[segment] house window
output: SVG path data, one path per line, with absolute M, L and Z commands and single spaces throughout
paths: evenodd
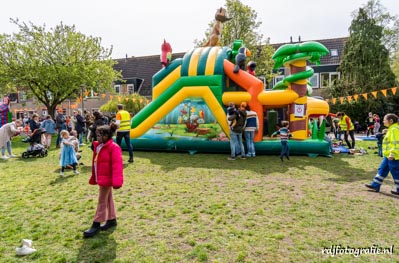
M 330 55 L 333 57 L 338 56 L 338 50 L 336 49 L 331 49 L 330 51 Z
M 134 92 L 134 84 L 127 84 L 127 90 L 128 94 L 133 94 Z
M 19 91 L 19 96 L 20 102 L 26 102 L 27 98 L 27 95 L 25 91 Z
M 318 73 L 314 74 L 310 79 L 309 77 L 309 81 L 311 84 L 312 88 L 319 88 L 319 74 Z
M 114 85 L 115 92 L 118 94 L 122 93 L 121 92 L 121 85 Z
M 324 73 L 320 73 L 320 84 L 321 88 L 325 88 L 330 87 L 335 84 L 338 79 L 340 78 L 340 74 L 337 72 L 326 72 Z
M 258 76 L 259 80 L 260 80 L 263 82 L 263 86 L 265 90 L 266 88 L 266 78 L 263 76 Z
M 274 79 L 274 85 L 275 85 L 280 81 L 284 79 L 284 75 L 278 75 L 280 76 L 276 76 Z

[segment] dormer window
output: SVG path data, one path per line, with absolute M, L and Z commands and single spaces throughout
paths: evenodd
M 330 55 L 333 57 L 338 56 L 338 50 L 336 49 L 331 49 L 330 51 Z

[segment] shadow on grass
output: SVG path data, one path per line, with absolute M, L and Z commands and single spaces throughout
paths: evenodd
M 116 250 L 117 244 L 112 234 L 115 229 L 110 229 L 106 231 L 102 231 L 92 238 L 83 238 L 82 246 L 80 247 L 79 252 L 76 259 L 76 262 L 113 262 L 116 258 Z
M 314 170 L 319 173 L 318 168 L 334 175 L 326 180 L 341 182 L 359 181 L 373 178 L 373 174 L 370 174 L 369 168 L 364 165 L 360 167 L 351 166 L 348 161 L 354 158 L 363 158 L 355 156 L 344 154 L 335 155 L 331 158 L 321 156 L 314 158 L 298 155 L 294 156 L 290 156 L 290 160 L 280 161 L 279 156 L 275 155 L 264 155 L 258 156 L 244 160 L 238 158 L 234 161 L 227 161 L 228 154 L 203 154 L 201 153 L 193 155 L 182 153 L 167 153 L 145 152 L 138 152 L 141 158 L 147 159 L 153 164 L 161 166 L 165 172 L 172 171 L 182 167 L 193 168 L 219 169 L 230 170 L 249 170 L 258 173 L 268 174 L 271 173 L 285 173 L 293 168 L 297 169 L 306 173 L 310 170 Z M 310 166 L 316 169 L 309 169 Z
M 386 197 L 391 197 L 389 198 L 398 199 L 399 201 L 399 197 L 398 195 L 394 195 L 390 193 L 379 191 L 381 192 L 376 192 L 372 190 L 367 190 L 367 191 L 376 195 L 382 195 Z

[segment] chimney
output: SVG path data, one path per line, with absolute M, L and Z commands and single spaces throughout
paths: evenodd
M 292 36 L 290 36 L 290 43 L 293 43 L 292 38 Z
M 298 42 L 301 42 L 301 36 L 299 34 L 298 38 Z

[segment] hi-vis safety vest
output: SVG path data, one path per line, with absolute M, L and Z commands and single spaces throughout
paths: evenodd
M 339 124 L 342 131 L 348 131 L 348 129 L 346 121 L 347 117 L 349 119 L 350 125 L 349 131 L 354 130 L 354 126 L 352 122 L 348 116 L 346 115 L 344 115 L 340 121 Z
M 384 138 L 383 143 L 383 153 L 384 157 L 388 157 L 392 156 L 396 159 L 394 160 L 399 160 L 399 124 L 396 123 L 391 125 L 388 129 L 387 133 Z
M 120 120 L 119 129 L 117 130 L 122 131 L 130 130 L 130 116 L 129 112 L 128 112 L 124 110 L 120 110 L 117 114 L 116 116 L 116 120 Z

